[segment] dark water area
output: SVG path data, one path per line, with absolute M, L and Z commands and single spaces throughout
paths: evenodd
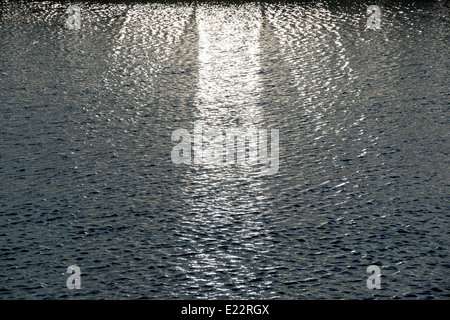
M 444 1 L 304 2 L 251 2 L 214 4 L 206 2 L 76 2 L 81 9 L 81 29 L 70 31 L 66 25 L 68 2 L 0 2 L 0 299 L 448 299 L 450 290 L 449 271 L 449 62 L 449 3 Z M 222 129 L 238 127 L 279 130 L 279 168 L 275 175 L 263 175 L 252 165 L 175 164 L 171 158 L 173 131 L 183 128 L 193 133 L 195 120 Z M 376 30 L 366 29 L 368 4 L 378 4 L 381 9 L 381 27 Z M 81 290 L 69 290 L 66 284 L 70 264 L 81 268 Z M 381 268 L 381 289 L 368 289 L 366 282 L 370 264 Z

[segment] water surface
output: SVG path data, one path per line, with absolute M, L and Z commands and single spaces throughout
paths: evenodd
M 81 30 L 68 30 L 65 24 L 69 2 L 2 2 L 0 9 L 0 178 L 0 290 L 2 299 L 371 299 L 441 299 L 449 297 L 449 120 L 449 6 L 443 2 L 381 2 L 381 30 L 366 30 L 367 3 L 325 2 L 193 3 L 81 3 Z M 182 127 L 192 132 L 195 120 L 219 128 L 280 129 L 279 173 L 263 177 L 253 166 L 175 165 L 171 160 L 171 132 Z M 66 289 L 67 266 L 75 264 L 82 269 L 82 290 Z M 369 290 L 366 285 L 368 265 L 380 266 L 382 290 Z

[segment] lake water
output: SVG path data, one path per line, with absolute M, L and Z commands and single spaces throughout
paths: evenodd
M 450 298 L 449 262 L 449 62 L 449 4 L 443 1 L 305 2 L 239 2 L 107 3 L 79 2 L 81 29 L 70 30 L 67 24 L 69 2 L 0 2 L 0 299 L 446 299 Z M 220 129 L 279 130 L 279 168 L 275 174 L 261 175 L 261 167 L 245 164 L 175 164 L 170 155 L 177 142 L 170 138 L 175 129 L 185 129 L 193 134 L 195 121 Z M 380 5 L 380 29 L 366 29 L 368 4 Z M 81 290 L 69 290 L 66 285 L 70 264 L 81 268 Z M 367 288 L 368 266 L 377 265 L 381 273 L 381 290 Z

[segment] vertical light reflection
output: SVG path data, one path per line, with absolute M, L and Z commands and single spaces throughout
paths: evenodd
M 167 5 L 155 3 L 156 4 L 135 4 L 130 8 L 125 16 L 115 44 L 108 58 L 110 66 L 109 71 L 104 80 L 106 87 L 113 92 L 127 95 L 130 103 L 148 98 L 155 84 L 158 80 L 158 73 L 165 65 L 170 57 L 170 54 L 183 33 L 194 8 L 180 5 Z
M 280 43 L 280 47 L 292 67 L 292 72 L 295 79 L 299 96 L 309 102 L 317 100 L 325 95 L 330 95 L 339 88 L 337 81 L 341 79 L 349 82 L 353 81 L 354 74 L 349 59 L 346 54 L 346 48 L 342 45 L 341 24 L 345 19 L 344 14 L 338 15 L 323 7 L 311 7 L 296 5 L 287 7 L 269 6 L 267 10 L 267 17 L 274 28 Z
M 162 132 L 162 126 L 143 124 L 148 122 L 163 124 L 158 117 L 168 121 L 166 115 L 169 105 L 161 103 L 162 99 L 170 100 L 170 94 L 178 85 L 173 78 L 164 73 L 173 66 L 172 58 L 192 18 L 193 10 L 192 5 L 170 5 L 158 3 L 146 3 L 129 5 L 126 12 L 119 17 L 120 24 L 117 28 L 111 30 L 115 36 L 112 40 L 111 49 L 106 51 L 107 70 L 104 72 L 102 81 L 104 86 L 99 93 L 101 97 L 90 112 L 93 118 L 102 118 L 108 120 L 100 122 L 105 128 L 100 132 L 113 132 L 105 136 L 108 145 L 112 146 L 114 158 L 126 157 L 132 154 L 138 154 L 147 160 L 161 150 L 155 137 Z M 162 89 L 164 80 L 166 88 Z
M 284 59 L 290 65 L 290 69 L 297 95 L 297 110 L 299 119 L 303 119 L 305 126 L 302 131 L 303 138 L 298 138 L 303 144 L 323 151 L 327 156 L 320 159 L 321 164 L 325 170 L 336 172 L 335 180 L 336 196 L 343 189 L 348 182 L 348 176 L 354 175 L 354 167 L 350 168 L 345 161 L 365 156 L 367 145 L 363 142 L 365 117 L 364 112 L 357 104 L 359 92 L 356 88 L 356 74 L 345 44 L 344 35 L 346 23 L 353 18 L 339 9 L 330 9 L 320 4 L 309 4 L 305 5 L 291 4 L 283 5 L 268 5 L 266 10 L 267 18 L 272 26 L 280 44 L 280 50 Z
M 198 119 L 209 125 L 226 127 L 232 125 L 244 126 L 259 121 L 261 117 L 260 112 L 256 106 L 259 95 L 258 71 L 260 70 L 259 53 L 259 40 L 260 14 L 256 5 L 248 5 L 244 7 L 213 7 L 201 6 L 197 12 L 197 18 L 199 37 L 199 87 L 197 107 Z
M 256 282 L 258 272 L 265 268 L 265 255 L 270 249 L 265 242 L 264 217 L 268 210 L 264 190 L 257 174 L 253 173 L 254 168 L 234 165 L 200 166 L 187 177 L 188 182 L 183 195 L 189 208 L 180 222 L 181 238 L 184 244 L 182 257 L 179 266 L 190 279 L 185 283 L 187 296 L 197 295 L 204 298 L 261 297 L 261 292 L 268 287 L 267 278 Z M 199 79 L 195 118 L 206 126 L 222 130 L 233 128 L 246 130 L 250 128 L 262 125 L 262 112 L 258 105 L 260 85 L 259 80 L 260 63 L 259 58 L 259 31 L 261 18 L 258 6 L 253 4 L 248 4 L 241 6 L 215 6 L 201 5 L 197 8 L 196 15 L 199 37 Z

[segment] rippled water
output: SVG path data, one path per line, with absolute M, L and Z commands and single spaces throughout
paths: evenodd
M 366 30 L 366 2 L 341 2 L 181 3 L 80 3 L 82 23 L 81 30 L 68 30 L 65 24 L 69 2 L 2 2 L 0 9 L 0 83 L 0 177 L 0 297 L 4 299 L 107 298 L 118 299 L 206 299 L 354 299 L 377 298 L 440 299 L 449 297 L 449 81 L 449 5 L 443 1 L 410 2 L 377 1 L 381 8 L 381 30 Z M 223 129 L 236 127 L 280 130 L 279 171 L 276 175 L 261 176 L 253 166 L 178 165 L 171 162 L 172 132 L 180 127 L 192 131 L 195 120 Z M 74 264 L 81 268 L 82 290 L 67 290 L 67 267 Z M 368 265 L 381 267 L 381 290 L 369 290 L 366 285 Z

